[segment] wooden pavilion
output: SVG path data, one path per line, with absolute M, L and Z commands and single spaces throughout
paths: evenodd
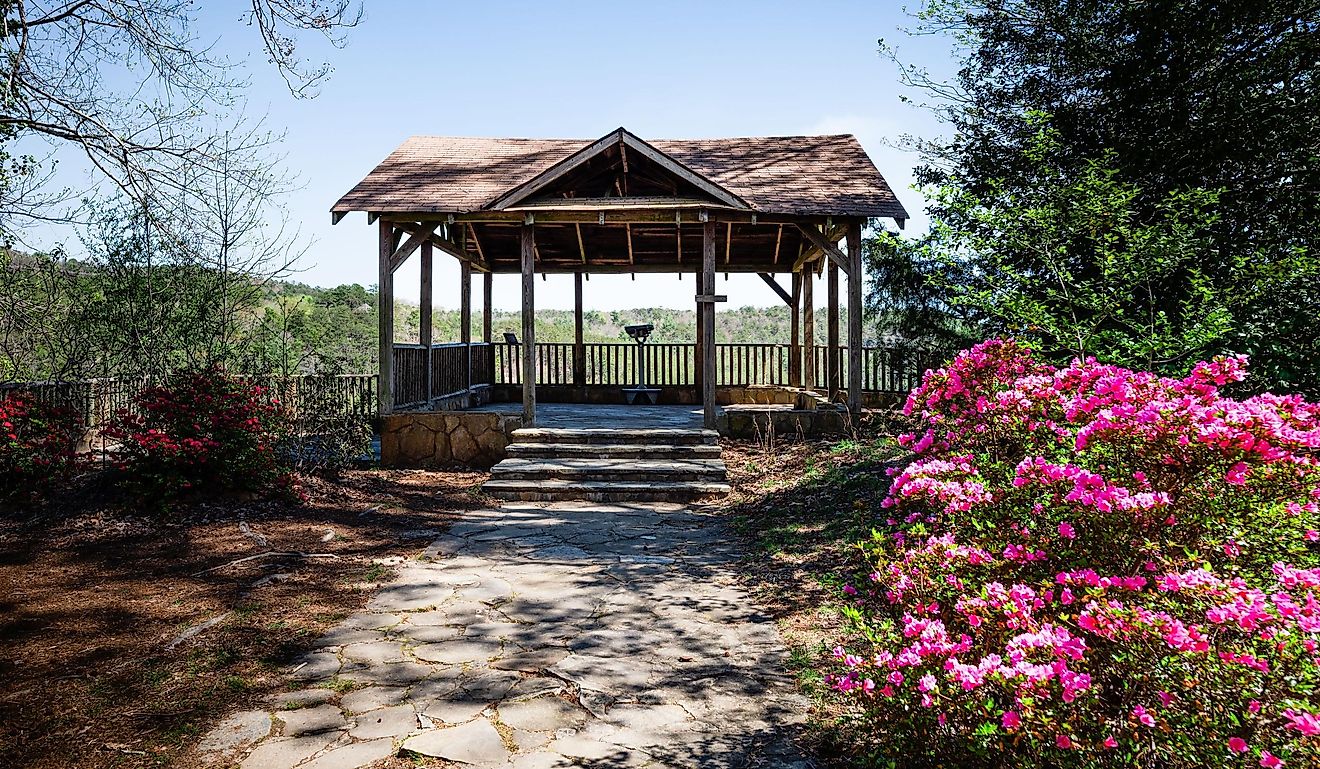
M 458 259 L 461 266 L 461 335 L 470 344 L 471 272 L 484 274 L 483 342 L 491 342 L 491 286 L 495 272 L 522 275 L 522 392 L 524 425 L 536 424 L 535 273 L 574 274 L 576 290 L 575 382 L 580 380 L 584 275 L 592 273 L 695 273 L 697 315 L 695 379 L 708 428 L 715 426 L 715 303 L 726 299 L 713 293 L 716 272 L 759 274 L 792 309 L 795 329 L 800 316 L 814 317 L 813 280 L 802 280 L 805 272 L 828 273 L 828 335 L 824 384 L 832 395 L 845 392 L 849 409 L 860 409 L 862 385 L 862 286 L 861 229 L 869 218 L 894 218 L 901 227 L 909 215 L 853 135 L 645 141 L 622 127 L 595 141 L 416 136 L 408 139 L 332 207 L 332 222 L 337 223 L 349 212 L 362 211 L 379 227 L 380 412 L 386 415 L 396 408 L 393 275 L 413 253 L 421 252 L 421 347 L 431 349 L 432 254 L 437 249 Z M 794 384 L 815 388 L 813 323 L 807 322 L 799 346 L 795 330 L 788 365 Z M 843 383 L 839 323 L 840 273 L 847 277 L 847 381 Z M 791 274 L 790 290 L 775 281 L 778 273 Z

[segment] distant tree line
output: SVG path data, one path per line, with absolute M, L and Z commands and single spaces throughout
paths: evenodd
M 159 378 L 179 368 L 219 365 L 240 373 L 292 375 L 375 372 L 377 366 L 377 299 L 375 287 L 349 284 L 325 288 L 275 278 L 255 270 L 234 271 L 171 258 L 168 251 L 148 241 L 145 229 L 134 227 L 134 219 L 108 216 L 87 236 L 89 257 L 76 260 L 55 255 L 0 251 L 0 381 L 46 381 L 131 376 Z M 653 342 L 694 342 L 695 312 L 668 308 L 640 309 L 584 312 L 584 339 L 589 342 L 631 342 L 623 327 L 639 323 L 654 323 Z M 717 313 L 717 343 L 788 343 L 791 328 L 787 307 L 737 307 Z M 536 321 L 538 342 L 572 342 L 575 334 L 572 310 L 539 310 Z M 419 340 L 420 310 L 415 304 L 395 302 L 396 342 Z M 459 311 L 439 308 L 433 312 L 433 338 L 436 343 L 459 341 Z M 521 313 L 496 310 L 491 320 L 495 341 L 502 341 L 505 330 L 521 334 Z M 481 311 L 473 312 L 471 339 L 481 340 Z M 817 312 L 816 340 L 825 343 L 825 312 Z

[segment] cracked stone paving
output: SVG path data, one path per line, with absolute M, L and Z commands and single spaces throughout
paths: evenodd
M 235 713 L 204 737 L 198 749 L 216 763 L 256 769 L 353 769 L 393 755 L 431 757 L 459 765 L 529 769 L 557 767 L 807 767 L 790 738 L 808 707 L 784 669 L 786 653 L 771 618 L 759 612 L 733 578 L 739 552 L 719 518 L 695 508 L 653 503 L 606 503 L 509 504 L 501 509 L 468 513 L 418 558 L 398 563 L 399 578 L 375 594 L 365 612 L 345 619 L 294 665 L 290 674 L 303 688 L 271 698 L 265 709 Z

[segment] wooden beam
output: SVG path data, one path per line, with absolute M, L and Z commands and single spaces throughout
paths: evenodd
M 468 223 L 467 226 L 470 235 L 479 257 L 483 263 L 489 263 L 487 259 L 475 229 L 475 227 L 472 223 Z
M 732 207 L 742 209 L 751 209 L 747 202 L 733 193 L 702 175 L 696 172 L 632 134 L 622 129 L 618 129 L 622 132 L 621 139 L 623 143 L 641 155 L 653 161 L 672 174 L 689 183 L 711 196 Z
M 587 259 L 580 224 L 575 223 L 574 226 L 581 263 L 586 265 Z
M 473 382 L 471 338 L 471 265 L 465 261 L 460 261 L 460 295 L 459 342 L 465 345 L 465 389 L 471 390 Z M 431 379 L 430 366 L 428 360 L 428 383 Z
M 679 272 L 691 272 L 695 267 L 693 263 L 676 264 L 671 261 L 663 263 L 648 263 L 641 261 L 634 265 L 630 265 L 625 254 L 618 259 L 606 261 L 593 261 L 585 266 L 576 259 L 565 261 L 561 259 L 538 261 L 537 274 L 571 274 L 579 271 L 602 275 L 619 274 L 666 274 L 673 275 Z M 765 263 L 728 265 L 727 270 L 721 266 L 719 271 L 734 274 L 753 274 L 761 272 L 779 274 L 788 273 L 787 264 L 774 271 Z M 520 274 L 520 260 L 497 262 L 489 271 L 499 274 Z M 486 271 L 480 269 L 474 263 L 474 271 Z M 639 251 L 638 258 L 643 258 Z
M 396 222 L 395 224 L 395 228 L 392 235 L 392 246 L 396 255 L 401 246 L 401 243 L 405 233 L 403 229 L 398 227 Z
M 493 322 L 493 310 L 492 306 L 493 292 L 493 274 L 488 272 L 483 275 L 483 310 L 482 341 L 489 344 L 492 340 Z
M 842 385 L 841 380 L 841 364 L 839 344 L 840 340 L 839 313 L 839 277 L 840 271 L 837 265 L 831 262 L 828 269 L 827 298 L 827 327 L 826 382 L 830 401 L 835 401 Z
M 802 273 L 791 273 L 791 280 L 789 374 L 789 386 L 801 387 L 802 353 L 800 327 L 800 305 L 802 290 Z
M 480 271 L 489 271 L 491 268 L 480 253 L 475 259 L 458 243 L 444 237 L 438 232 L 433 231 L 423 237 L 421 233 L 432 227 L 439 228 L 440 222 L 432 222 L 420 223 L 394 221 L 394 227 L 401 233 L 405 233 L 425 240 L 441 251 L 461 261 L 469 262 Z M 395 260 L 395 270 L 402 266 L 411 252 L 404 254 Z M 417 248 L 413 244 L 414 238 L 410 237 L 400 248 Z
M 471 266 L 465 262 L 460 262 L 460 343 L 471 344 Z
M 710 217 L 719 222 L 732 222 L 736 224 L 784 225 L 813 224 L 823 227 L 827 217 L 819 215 L 768 214 L 721 206 L 703 201 L 695 201 L 683 206 L 618 206 L 580 209 L 490 210 L 452 214 L 455 222 L 461 224 L 474 223 L 520 225 L 525 222 L 526 213 L 534 213 L 536 224 L 586 224 L 605 225 L 674 223 L 676 211 L 688 211 L 685 221 L 695 222 L 692 211 L 702 208 L 708 209 Z M 397 210 L 376 214 L 395 221 L 422 221 L 445 218 L 451 214 L 431 211 L 413 211 Z
M 522 378 L 523 400 L 523 427 L 535 427 L 536 381 L 535 305 L 534 298 L 535 254 L 535 224 L 524 224 L 520 232 L 520 242 L 522 282 Z
M 696 305 L 695 317 L 696 329 L 693 368 L 694 383 L 698 394 L 703 393 L 704 371 L 703 366 L 705 343 L 705 316 L 702 309 L 703 305 L 698 301 Z M 705 294 L 705 285 L 703 273 L 699 269 L 694 273 L 695 296 L 699 297 Z
M 332 226 L 338 224 L 347 214 L 347 212 L 331 212 L 331 220 Z
M 793 264 L 792 271 L 796 273 L 803 272 L 807 265 L 814 260 L 821 258 L 821 252 L 814 249 L 806 248 L 805 243 L 802 251 Z
M 574 274 L 575 301 L 574 310 L 573 383 L 578 386 L 585 386 L 586 361 L 585 357 L 583 303 L 583 274 L 579 272 Z
M 425 364 L 426 393 L 428 404 L 433 393 L 432 368 L 430 364 L 430 350 L 433 340 L 433 247 L 429 240 L 421 243 L 420 256 L 419 318 L 419 343 L 427 350 Z
M 702 395 L 704 426 L 712 430 L 717 428 L 715 396 L 716 372 L 714 329 L 715 317 L 715 302 L 708 301 L 697 304 L 704 319 L 702 331 L 703 339 L 703 355 L 700 364 L 703 370 Z M 703 295 L 713 294 L 715 282 L 715 234 L 716 222 L 709 220 L 703 224 L 702 245 L 702 257 Z
M 726 265 L 729 264 L 731 255 L 732 231 L 733 223 L 726 223 L 726 247 L 724 257 L 724 261 Z
M 793 304 L 793 299 L 792 295 L 781 287 L 770 273 L 760 272 L 758 274 L 763 281 L 772 288 L 775 292 L 790 308 Z
M 420 270 L 419 303 L 419 341 L 421 345 L 428 347 L 433 343 L 432 319 L 433 315 L 433 245 L 428 241 L 421 244 L 420 255 L 421 263 Z
M 850 223 L 847 229 L 847 243 L 849 262 L 847 294 L 848 298 L 848 314 L 847 318 L 848 340 L 848 380 L 847 387 L 848 407 L 855 415 L 861 411 L 862 368 L 863 362 L 862 351 L 863 337 L 862 314 L 862 295 L 864 275 L 862 260 L 861 235 L 861 224 L 858 220 Z
M 730 191 L 684 165 L 672 157 L 658 150 L 621 127 L 554 164 L 539 174 L 496 198 L 487 207 L 495 211 L 503 210 L 520 203 L 589 161 L 615 144 L 621 144 L 659 165 L 671 174 L 691 184 L 717 200 L 734 208 L 749 209 L 748 204 Z
M 783 226 L 781 223 L 777 228 L 773 261 L 773 263 L 778 264 L 783 231 Z
M 394 252 L 394 235 L 392 223 L 382 218 L 379 222 L 378 251 L 378 275 L 377 298 L 378 326 L 378 412 L 382 417 L 393 412 L 393 350 L 394 340 L 393 307 L 393 278 L 392 259 Z
M 628 259 L 630 264 L 634 264 L 635 262 L 632 237 L 631 224 L 625 224 L 627 240 Z
M 813 245 L 822 252 L 829 256 L 830 260 L 843 269 L 848 270 L 848 258 L 815 227 L 799 225 L 798 228 Z
M 803 388 L 814 389 L 816 385 L 815 347 L 814 284 L 815 276 L 805 269 L 802 273 L 802 297 L 803 307 L 802 312 L 803 346 Z

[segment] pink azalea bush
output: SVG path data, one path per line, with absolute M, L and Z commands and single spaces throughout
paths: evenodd
M 1220 387 L 1245 377 L 1245 357 L 1201 362 L 1182 380 L 1085 361 L 1055 371 L 1013 341 L 991 340 L 964 352 L 944 369 L 928 372 L 905 406 L 920 430 L 899 439 L 915 455 L 895 476 L 881 515 L 887 525 L 862 546 L 869 575 L 847 587 L 855 640 L 835 650 L 837 669 L 828 677 L 868 735 L 877 764 L 978 766 L 1320 766 L 1320 542 L 1320 407 L 1296 397 L 1262 395 L 1239 401 L 1220 395 Z
M 43 495 L 71 473 L 76 464 L 76 446 L 84 431 L 83 422 L 79 414 L 70 409 L 48 403 L 23 392 L 9 392 L 0 399 L 0 502 L 32 502 L 41 499 Z
M 239 492 L 261 493 L 272 492 L 298 494 L 296 483 L 277 447 L 288 430 L 289 414 L 278 401 L 269 398 L 264 388 L 241 380 L 217 368 L 177 371 L 162 386 L 148 387 L 134 396 L 134 409 L 119 411 L 104 429 L 104 435 L 120 443 L 115 451 L 115 466 L 122 486 L 146 502 L 162 506 L 179 496 Z

